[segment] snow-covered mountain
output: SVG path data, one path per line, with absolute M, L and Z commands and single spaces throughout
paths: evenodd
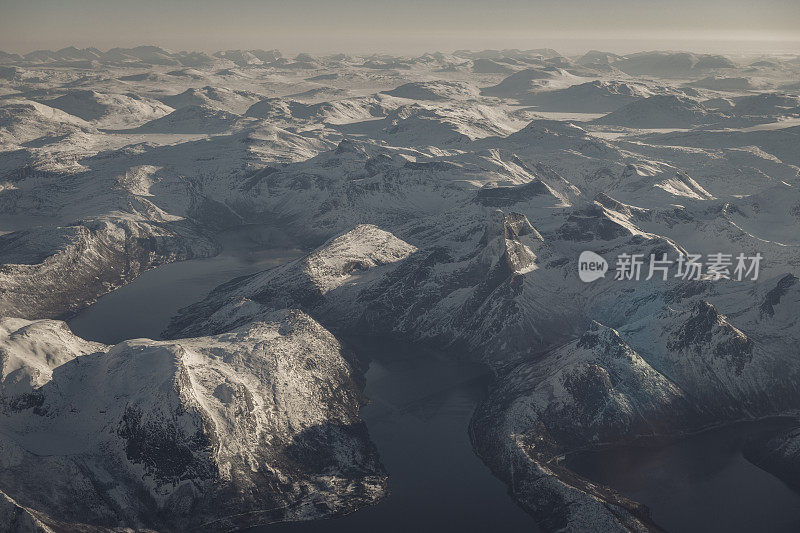
M 473 99 L 478 97 L 479 93 L 478 89 L 466 83 L 460 82 L 434 81 L 436 82 L 417 82 L 405 84 L 386 92 L 388 95 L 415 100 L 450 100 Z
M 95 124 L 99 127 L 122 127 L 139 125 L 149 120 L 163 116 L 171 112 L 171 108 L 157 101 L 136 95 L 99 93 L 91 90 L 74 90 L 52 100 L 47 100 L 42 103 Z
M 613 59 L 613 65 L 625 73 L 632 75 L 645 75 L 669 78 L 673 77 L 677 78 L 701 75 L 710 71 L 719 70 L 726 72 L 732 71 L 736 66 L 731 59 L 720 55 L 704 54 L 697 54 L 686 52 L 675 52 L 653 51 L 636 53 Z
M 54 137 L 79 132 L 96 132 L 94 126 L 82 119 L 59 110 L 30 100 L 5 100 L 0 107 L 0 142 L 11 144 L 25 143 L 46 136 Z
M 566 88 L 534 93 L 526 96 L 516 97 L 524 104 L 533 105 L 542 110 L 571 112 L 602 113 L 614 111 L 635 101 L 645 98 L 664 89 L 650 87 L 646 84 L 615 81 L 605 81 L 595 80 L 589 82 L 572 85 Z
M 603 53 L 568 58 L 551 49 L 463 51 L 399 57 L 379 54 L 284 57 L 277 51 L 176 52 L 147 46 L 105 51 L 75 48 L 0 56 L 0 428 L 0 523 L 14 519 L 15 531 L 144 529 L 228 531 L 260 523 L 341 515 L 377 501 L 387 494 L 387 476 L 359 416 L 365 370 L 339 339 L 368 336 L 421 343 L 485 363 L 494 375 L 490 393 L 475 412 L 469 433 L 477 453 L 544 530 L 649 531 L 659 526 L 646 507 L 571 471 L 560 458 L 568 452 L 662 435 L 672 437 L 737 420 L 787 414 L 800 408 L 798 339 L 800 244 L 800 160 L 797 155 L 800 61 L 779 56 L 747 60 L 681 52 Z M 266 224 L 283 240 L 264 234 L 266 249 L 290 239 L 305 250 L 299 259 L 225 282 L 165 323 L 164 340 L 134 339 L 110 347 L 78 338 L 57 320 L 80 311 L 147 270 L 175 261 L 213 256 L 226 246 L 227 229 Z M 758 280 L 612 279 L 619 254 L 677 258 L 679 253 L 763 255 Z M 796 471 L 795 433 L 755 442 L 747 457 L 771 471 Z M 583 251 L 596 252 L 611 265 L 604 278 L 584 284 L 576 268 Z
M 535 99 L 536 93 L 550 89 L 560 89 L 579 84 L 584 80 L 560 68 L 549 66 L 542 68 L 529 68 L 514 73 L 504 79 L 496 85 L 483 88 L 480 93 L 489 96 L 518 99 L 523 104 Z
M 594 121 L 597 123 L 635 128 L 689 128 L 701 124 L 717 121 L 721 118 L 706 110 L 700 103 L 688 98 L 671 95 L 655 95 L 626 105 Z
M 386 477 L 357 412 L 362 398 L 348 354 L 332 335 L 301 311 L 278 311 L 225 335 L 161 342 L 138 338 L 112 347 L 77 339 L 62 322 L 0 319 L 1 369 L 0 417 L 2 421 L 0 482 L 5 500 L 0 515 L 5 518 L 31 508 L 25 516 L 55 530 L 88 528 L 104 530 L 119 528 L 220 531 L 287 520 L 302 520 L 346 513 L 381 498 L 386 493 Z
M 150 133 L 182 133 L 209 134 L 218 133 L 230 130 L 241 117 L 230 112 L 203 105 L 189 105 L 181 107 L 169 114 L 145 123 L 134 131 Z
M 254 104 L 262 99 L 260 95 L 246 91 L 233 90 L 223 87 L 216 87 L 206 86 L 199 88 L 191 88 L 179 94 L 160 98 L 162 102 L 176 110 L 190 106 L 203 106 L 225 111 L 241 114 Z

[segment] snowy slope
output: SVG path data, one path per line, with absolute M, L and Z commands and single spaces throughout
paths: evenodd
M 100 127 L 125 127 L 135 126 L 170 113 L 172 109 L 160 102 L 133 94 L 113 94 L 101 93 L 90 90 L 73 90 L 55 99 L 42 102 L 47 105 L 61 110 L 69 114 L 90 122 Z
M 191 88 L 179 94 L 161 98 L 162 102 L 176 110 L 188 106 L 203 106 L 238 114 L 242 113 L 249 107 L 263 98 L 258 95 L 247 91 L 233 90 L 223 87 L 204 86 L 200 88 Z
M 416 82 L 402 85 L 392 90 L 386 92 L 387 95 L 416 100 L 449 100 L 476 99 L 479 95 L 478 89 L 466 83 L 460 82 L 454 82 L 437 81 L 433 82 Z
M 136 129 L 137 132 L 154 133 L 183 133 L 212 134 L 227 131 L 233 127 L 240 117 L 232 113 L 203 105 L 185 105 L 167 115 L 148 122 Z
M 91 132 L 95 131 L 94 127 L 86 121 L 63 112 L 58 109 L 29 100 L 12 100 L 5 100 L 0 108 L 0 143 L 6 143 L 21 144 L 45 136 L 60 136 L 78 132 Z
M 627 105 L 601 118 L 594 121 L 594 123 L 624 126 L 634 128 L 688 128 L 696 125 L 715 121 L 719 119 L 708 111 L 700 104 L 690 99 L 672 95 L 656 95 Z
M 217 531 L 290 519 L 297 520 L 336 515 L 376 501 L 386 493 L 385 476 L 358 416 L 361 397 L 342 347 L 334 337 L 306 315 L 296 311 L 279 311 L 233 332 L 221 336 L 162 342 L 139 339 L 109 347 L 76 339 L 61 322 L 31 322 L 5 318 L 1 332 L 4 351 L 17 361 L 17 369 L 10 372 L 4 363 L 3 383 L 22 373 L 39 378 L 28 390 L 3 388 L 0 401 L 3 430 L 0 487 L 13 501 L 54 521 L 92 526 Z M 40 375 L 43 364 L 53 368 L 52 376 Z M 29 337 L 35 332 L 39 334 L 35 344 Z M 52 490 L 41 491 L 43 482 Z

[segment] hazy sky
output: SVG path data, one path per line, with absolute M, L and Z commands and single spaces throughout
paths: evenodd
M 0 0 L 0 50 L 22 52 L 45 48 L 55 49 L 70 45 L 102 48 L 153 43 L 172 50 L 192 49 L 209 51 L 236 48 L 279 48 L 287 52 L 394 52 L 417 53 L 436 50 L 550 46 L 566 53 L 576 53 L 592 47 L 621 52 L 653 48 L 728 50 L 766 49 L 800 51 L 800 0 L 661 0 L 532 0 L 461 1 L 449 0 L 290 0 L 282 2 L 266 0 L 128 0 Z

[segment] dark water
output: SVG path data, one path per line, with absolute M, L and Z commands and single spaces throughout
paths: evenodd
M 772 432 L 790 424 L 786 421 L 771 420 L 738 424 L 705 432 L 665 446 L 644 448 L 630 447 L 583 453 L 566 458 L 565 464 L 589 479 L 611 486 L 623 494 L 650 507 L 656 523 L 671 532 L 800 532 L 800 495 L 778 479 L 748 462 L 742 455 L 742 448 L 749 439 L 764 432 Z
M 387 344 L 371 343 L 362 353 L 372 358 L 367 375 L 366 393 L 371 402 L 361 412 L 389 475 L 390 496 L 375 506 L 363 509 L 342 518 L 310 522 L 280 524 L 252 529 L 249 533 L 286 532 L 353 532 L 539 532 L 531 517 L 515 504 L 507 492 L 506 486 L 495 477 L 473 452 L 467 433 L 467 427 L 475 406 L 483 398 L 489 378 L 484 366 L 458 362 L 435 351 L 392 342 Z
M 222 233 L 217 237 L 224 249 L 216 257 L 171 263 L 145 272 L 132 282 L 102 297 L 94 304 L 67 322 L 74 333 L 84 338 L 110 344 L 133 338 L 145 338 L 158 339 L 169 320 L 179 309 L 203 299 L 213 288 L 236 277 L 254 273 L 285 262 L 300 256 L 302 252 L 290 244 L 286 237 L 267 227 L 256 225 L 249 225 Z M 265 247 L 277 243 L 279 248 Z

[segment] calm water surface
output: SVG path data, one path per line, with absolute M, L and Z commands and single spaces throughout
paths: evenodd
M 800 532 L 800 495 L 777 478 L 748 462 L 742 455 L 742 448 L 749 439 L 763 432 L 771 432 L 789 425 L 788 421 L 772 420 L 768 421 L 743 423 L 698 434 L 668 445 L 657 447 L 629 447 L 582 453 L 567 458 L 566 464 L 585 477 L 613 487 L 623 494 L 650 507 L 656 523 L 671 532 L 777 532 Z
M 300 250 L 292 246 L 286 237 L 267 227 L 256 225 L 249 225 L 221 234 L 218 239 L 223 247 L 222 253 L 214 257 L 171 263 L 145 272 L 133 281 L 102 297 L 94 304 L 67 322 L 74 333 L 84 338 L 110 344 L 133 338 L 145 338 L 158 339 L 171 318 L 181 308 L 201 300 L 215 287 L 236 277 L 254 273 L 286 262 L 302 255 Z M 281 243 L 281 248 L 264 248 L 271 243 Z
M 436 351 L 390 341 L 383 343 L 373 341 L 357 351 L 372 358 L 367 375 L 366 393 L 371 402 L 360 411 L 389 475 L 390 495 L 380 503 L 341 518 L 311 522 L 281 524 L 252 529 L 249 533 L 288 532 L 312 533 L 367 532 L 539 532 L 533 519 L 512 501 L 503 482 L 497 479 L 473 452 L 467 432 L 468 424 L 475 406 L 484 396 L 489 379 L 485 367 L 472 363 L 458 362 Z

